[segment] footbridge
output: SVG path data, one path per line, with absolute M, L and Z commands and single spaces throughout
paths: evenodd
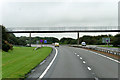
M 79 32 L 120 32 L 120 30 L 119 26 L 75 26 L 69 27 L 63 26 L 65 27 L 13 27 L 7 28 L 7 33 L 30 33 L 30 39 L 31 37 L 31 33 L 64 33 L 73 32 L 77 32 L 78 36 L 77 34 L 78 42 L 79 45 Z M 31 47 L 31 42 L 30 45 Z

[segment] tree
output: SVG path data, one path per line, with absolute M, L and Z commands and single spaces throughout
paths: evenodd
M 76 44 L 77 42 L 77 40 L 72 38 L 61 38 L 60 41 L 61 44 Z
M 14 45 L 18 45 L 18 40 L 16 36 L 12 33 L 10 33 L 8 37 L 8 42 Z
M 113 46 L 116 47 L 120 46 L 120 34 L 118 34 L 114 36 L 113 41 Z
M 27 45 L 26 40 L 28 39 L 24 36 L 20 36 L 22 37 L 17 37 L 18 41 L 18 45 L 26 46 Z
M 8 35 L 6 32 L 6 30 L 4 26 L 0 25 L 1 28 L 2 26 L 2 40 L 8 40 L 9 33 Z
M 12 50 L 13 48 L 12 43 L 11 45 L 8 41 L 8 37 L 9 35 L 10 34 L 6 33 L 6 30 L 4 26 L 0 25 L 1 28 L 2 26 L 2 50 L 7 52 L 11 49 Z

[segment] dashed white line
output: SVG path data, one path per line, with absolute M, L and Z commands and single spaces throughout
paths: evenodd
M 58 51 L 55 47 L 56 53 L 54 57 L 51 62 L 46 69 L 38 79 L 39 80 L 41 80 L 47 72 L 53 63 L 56 58 L 56 57 L 58 53 Z
M 88 70 L 92 70 L 90 69 L 92 68 L 88 67 L 87 66 Z
M 89 67 L 86 68 L 90 71 L 93 70 Z M 97 76 L 96 78 L 95 76 L 95 80 L 98 80 Z M 80 57 L 81 60 L 84 58 Z M 84 64 L 87 62 L 83 61 Z M 94 75 L 96 73 L 91 73 Z M 75 54 L 77 54 L 76 52 Z M 77 56 L 79 56 L 78 54 Z
M 82 59 L 82 57 L 79 58 Z
M 83 61 L 84 64 L 87 62 Z
M 95 79 L 95 80 L 99 80 L 96 76 Z

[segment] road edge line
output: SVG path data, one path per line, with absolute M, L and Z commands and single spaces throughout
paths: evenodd
M 54 57 L 50 63 L 42 74 L 39 76 L 38 80 L 41 80 L 47 72 L 53 63 L 57 56 L 58 52 L 59 51 L 55 48 L 54 48 L 56 51 L 56 53 Z
M 96 53 L 98 52 L 88 51 L 92 53 L 100 56 L 108 59 L 115 62 L 120 63 L 119 61 L 110 57 L 106 56 L 102 54 Z

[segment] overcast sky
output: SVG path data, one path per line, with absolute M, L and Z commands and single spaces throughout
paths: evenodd
M 2 8 L 0 7 L 0 14 L 2 11 L 2 18 L 0 15 L 0 24 L 2 24 L 6 27 L 8 28 L 11 27 L 50 27 L 57 26 L 55 27 L 64 26 L 68 27 L 71 26 L 117 26 L 118 24 L 118 1 L 120 0 L 2 0 L 0 4 L 1 7 L 1 3 L 2 4 Z M 32 34 L 32 36 L 40 36 L 44 37 L 51 36 L 56 37 L 60 39 L 62 37 L 69 37 L 76 38 L 76 33 L 64 33 L 60 34 Z M 28 34 L 15 34 L 18 36 L 24 35 L 28 36 Z M 97 34 L 91 33 L 90 35 L 99 35 Z M 80 36 L 85 35 L 82 32 Z M 86 35 L 88 34 L 87 32 Z M 114 32 L 113 34 L 115 34 Z

